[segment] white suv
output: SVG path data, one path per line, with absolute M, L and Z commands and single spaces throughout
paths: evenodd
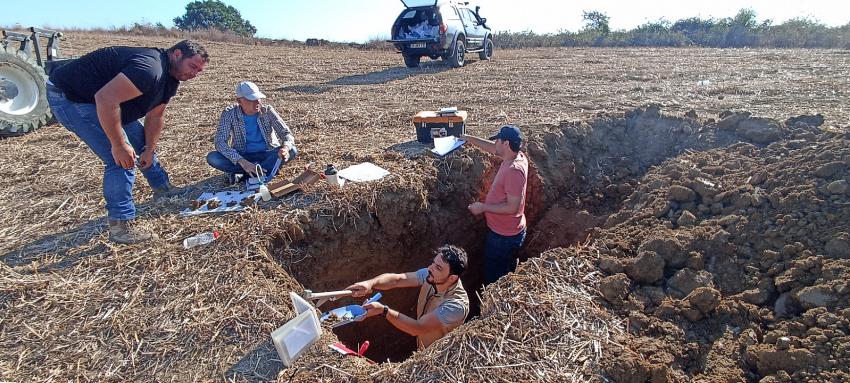
M 492 57 L 493 47 L 491 30 L 486 24 L 486 19 L 479 16 L 479 7 L 471 9 L 468 2 L 429 0 L 401 0 L 406 9 L 398 16 L 391 30 L 392 39 L 388 41 L 394 44 L 403 57 L 407 67 L 418 67 L 422 56 L 426 56 L 433 59 L 442 58 L 455 68 L 465 65 L 466 53 L 478 53 L 481 60 L 488 60 Z

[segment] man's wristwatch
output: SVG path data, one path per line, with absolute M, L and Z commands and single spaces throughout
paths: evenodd
M 382 317 L 386 317 L 388 313 L 389 309 L 389 307 L 384 305 L 382 313 L 380 314 Z

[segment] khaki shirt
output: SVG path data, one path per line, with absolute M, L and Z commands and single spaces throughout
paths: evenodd
M 460 280 L 444 293 L 438 294 L 433 286 L 425 281 L 427 274 L 427 269 L 422 269 L 417 272 L 421 285 L 417 303 L 417 319 L 428 313 L 435 312 L 442 325 L 441 327 L 433 331 L 417 336 L 418 349 L 421 350 L 427 347 L 463 323 L 469 313 L 469 301 L 468 296 Z

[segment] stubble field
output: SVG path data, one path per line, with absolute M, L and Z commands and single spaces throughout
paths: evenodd
M 22 137 L 0 140 L 0 312 L 0 380 L 277 380 L 476 381 L 562 380 L 674 381 L 842 379 L 847 368 L 846 339 L 850 288 L 839 284 L 847 275 L 847 197 L 840 187 L 850 158 L 843 135 L 850 118 L 850 52 L 835 50 L 602 49 L 537 49 L 496 51 L 493 60 L 455 69 L 427 60 L 418 71 L 404 68 L 400 55 L 390 52 L 312 47 L 267 47 L 205 42 L 212 59 L 204 73 L 183 85 L 168 107 L 159 155 L 173 182 L 184 189 L 178 196 L 156 201 L 140 176 L 135 189 L 140 222 L 163 237 L 150 245 L 118 246 L 107 242 L 101 186 L 102 164 L 75 136 L 57 124 Z M 466 132 L 485 137 L 507 122 L 522 127 L 533 168 L 529 188 L 529 239 L 518 272 L 485 289 L 468 323 L 424 352 L 412 353 L 411 339 L 377 319 L 323 338 L 294 368 L 282 369 L 267 335 L 292 317 L 288 291 L 339 289 L 382 272 L 411 271 L 428 264 L 431 249 L 445 242 L 462 245 L 470 254 L 474 271 L 463 278 L 468 289 L 480 290 L 484 223 L 464 209 L 488 187 L 495 160 L 467 146 L 446 158 L 433 158 L 414 143 L 413 114 L 452 105 L 470 113 Z M 295 134 L 300 155 L 282 171 L 290 179 L 306 166 L 349 165 L 370 160 L 392 173 L 377 183 L 351 184 L 338 191 L 320 183 L 288 198 L 236 215 L 179 218 L 177 213 L 202 191 L 224 188 L 222 177 L 204 163 L 222 109 L 234 102 L 233 87 L 242 79 L 256 82 Z M 108 45 L 170 47 L 175 41 L 149 37 L 78 34 L 63 42 L 63 52 L 75 56 Z M 347 343 L 372 341 L 371 358 L 393 362 L 374 365 L 333 353 L 325 347 L 337 336 Z M 183 250 L 181 239 L 214 228 L 225 235 L 212 246 Z M 411 310 L 416 295 L 399 293 L 386 297 L 393 307 Z M 823 124 L 784 122 L 792 116 L 823 114 Z M 720 114 L 728 109 L 777 120 L 775 125 L 734 115 Z M 695 196 L 670 198 L 672 186 L 688 187 Z M 793 309 L 771 314 L 780 298 L 792 301 Z M 698 178 L 717 186 L 713 191 L 700 190 Z M 811 303 L 812 288 L 830 299 Z M 760 170 L 765 184 L 749 181 Z M 770 230 L 779 239 L 758 240 Z M 821 311 L 834 313 L 822 324 Z M 677 242 L 659 247 L 659 238 Z

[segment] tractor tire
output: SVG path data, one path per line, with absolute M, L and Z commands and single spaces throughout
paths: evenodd
M 0 46 L 0 137 L 7 136 L 19 136 L 33 131 L 49 123 L 53 116 L 46 98 L 46 85 L 47 77 L 43 69 L 32 61 L 18 56 L 13 48 L 4 49 Z
M 405 54 L 404 56 L 403 54 L 405 65 L 409 68 L 418 68 L 420 65 L 421 56 L 415 55 L 409 55 Z
M 493 54 L 493 43 L 491 38 L 487 37 L 484 44 L 483 50 L 479 52 L 479 59 L 487 61 L 491 59 Z
M 465 57 L 466 49 L 464 39 L 459 37 L 456 41 L 453 48 L 453 52 L 448 56 L 448 61 L 449 65 L 455 68 L 462 67 L 465 63 Z

